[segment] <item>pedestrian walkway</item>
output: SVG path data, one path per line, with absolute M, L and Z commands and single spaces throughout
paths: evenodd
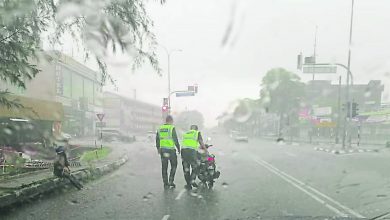
M 0 195 L 2 191 L 4 191 L 16 189 L 20 189 L 24 187 L 40 181 L 43 180 L 50 178 L 55 178 L 51 169 L 46 169 L 41 172 L 40 172 L 29 175 L 25 175 L 21 177 L 17 178 L 5 179 L 7 180 L 0 181 Z M 76 171 L 81 170 L 86 168 L 84 167 L 80 167 L 76 169 L 72 169 L 72 171 Z
M 49 178 L 55 178 L 53 175 L 52 169 L 44 169 L 44 170 L 32 172 L 33 173 L 28 173 L 19 176 L 11 177 L 7 179 L 0 180 L 0 195 L 14 189 L 20 189 L 30 185 L 37 182 L 45 180 Z M 104 165 L 123 157 L 126 153 L 126 150 L 122 147 L 110 147 L 111 151 L 104 159 L 99 160 L 95 160 L 88 164 L 83 162 L 80 167 L 75 168 L 71 168 L 72 172 L 73 172 L 89 168 L 91 166 L 100 165 Z

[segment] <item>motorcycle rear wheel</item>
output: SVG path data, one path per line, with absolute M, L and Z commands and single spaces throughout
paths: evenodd
M 208 183 L 208 188 L 211 189 L 213 188 L 214 182 L 215 181 L 211 181 L 209 182 Z

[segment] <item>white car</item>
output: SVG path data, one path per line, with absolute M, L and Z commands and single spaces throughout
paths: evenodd
M 234 140 L 237 142 L 248 142 L 249 140 L 248 136 L 240 134 L 239 134 L 235 136 Z

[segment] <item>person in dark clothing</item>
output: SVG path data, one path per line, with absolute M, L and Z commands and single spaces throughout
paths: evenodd
M 184 187 L 189 190 L 193 187 L 198 187 L 195 181 L 199 173 L 199 161 L 198 150 L 207 151 L 206 147 L 205 147 L 201 133 L 198 130 L 198 125 L 191 125 L 190 130 L 183 135 L 181 157 L 182 155 L 182 163 L 184 175 L 187 185 Z
M 179 144 L 175 128 L 172 124 L 173 124 L 173 118 L 169 114 L 166 118 L 166 123 L 160 126 L 157 132 L 156 137 L 156 144 L 157 152 L 161 155 L 162 171 L 162 177 L 165 190 L 170 187 L 175 188 L 174 180 L 177 166 L 177 161 L 176 148 L 180 155 L 180 144 Z M 170 175 L 169 173 L 169 180 L 167 171 L 168 167 L 169 162 L 171 166 Z
M 56 148 L 56 154 L 57 152 L 55 163 L 54 161 L 53 168 L 53 174 L 58 177 L 68 179 L 72 184 L 73 185 L 80 190 L 81 189 L 83 188 L 82 184 L 71 174 L 69 166 L 70 166 L 67 156 L 65 152 L 65 148 L 62 146 L 60 146 Z
M 55 162 L 54 163 L 54 168 L 53 172 L 55 176 L 62 177 L 65 171 L 68 172 L 70 172 L 70 168 L 69 167 L 70 165 L 68 161 L 67 156 L 65 152 L 65 148 L 62 146 L 60 146 L 56 148 L 56 153 L 57 153 Z

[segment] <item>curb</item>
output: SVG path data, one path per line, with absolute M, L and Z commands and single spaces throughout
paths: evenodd
M 325 148 L 319 147 L 315 147 L 314 150 L 338 155 L 347 154 L 358 153 L 375 152 L 379 152 L 379 150 L 377 149 L 357 149 L 341 150 L 337 150 Z
M 10 206 L 14 204 L 22 202 L 29 199 L 32 199 L 42 194 L 50 192 L 54 190 L 65 186 L 69 184 L 69 182 L 60 178 L 55 177 L 51 177 L 46 179 L 38 181 L 16 190 L 12 192 L 6 194 L 0 195 L 0 209 Z M 71 173 L 79 180 L 85 180 L 98 177 L 104 175 L 117 169 L 128 161 L 128 157 L 125 156 L 120 159 L 111 163 L 98 167 L 90 169 L 79 170 Z

